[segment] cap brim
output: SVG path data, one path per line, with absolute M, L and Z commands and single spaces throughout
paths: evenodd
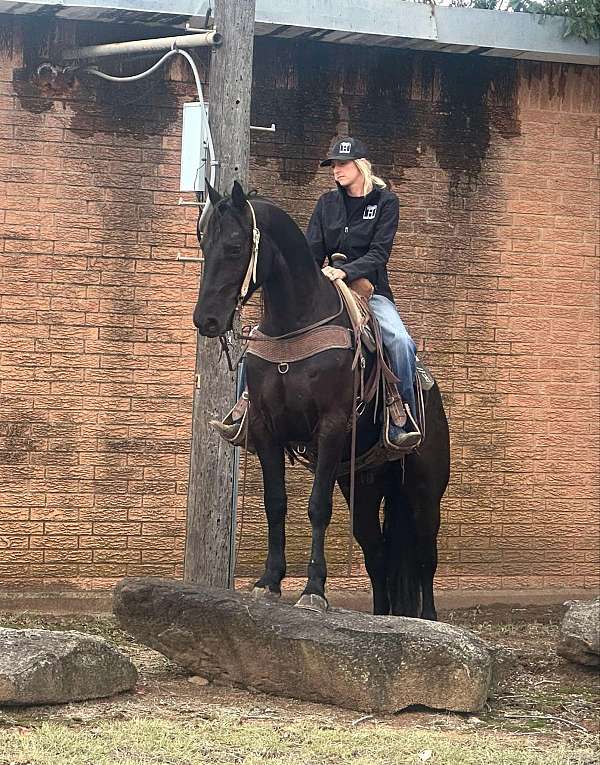
M 334 159 L 328 158 L 326 158 L 320 162 L 320 167 L 324 167 L 329 166 L 332 164 L 333 160 Z

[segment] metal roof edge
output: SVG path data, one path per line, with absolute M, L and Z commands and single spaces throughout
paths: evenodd
M 577 37 L 563 37 L 567 20 L 562 17 L 547 17 L 531 14 L 452 7 L 394 0 L 304 0 L 301 4 L 294 0 L 256 0 L 256 34 L 263 35 L 310 38 L 337 43 L 416 48 L 449 52 L 470 52 L 485 55 L 592 65 L 600 65 L 600 40 L 587 42 Z M 182 26 L 187 19 L 204 17 L 209 5 L 208 0 L 46 0 L 0 0 L 0 13 L 53 15 L 63 18 Z

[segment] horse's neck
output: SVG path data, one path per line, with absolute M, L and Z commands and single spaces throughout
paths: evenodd
M 260 328 L 268 335 L 275 336 L 287 333 L 310 325 L 329 315 L 333 315 L 339 304 L 339 299 L 331 284 L 322 277 L 300 230 L 290 230 L 284 240 L 270 237 L 270 244 L 273 248 L 271 266 L 269 273 L 263 284 L 264 317 Z

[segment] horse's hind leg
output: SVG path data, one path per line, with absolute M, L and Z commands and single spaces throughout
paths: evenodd
M 285 487 L 285 469 L 284 452 L 282 448 L 276 445 L 263 443 L 257 446 L 257 451 L 263 473 L 264 501 L 268 527 L 268 553 L 263 576 L 255 584 L 255 593 L 266 595 L 281 593 L 281 582 L 286 572 L 285 547 L 285 519 L 287 511 L 287 497 Z
M 363 552 L 366 569 L 372 584 L 373 602 L 373 614 L 378 615 L 388 615 L 390 611 L 390 604 L 387 579 L 385 547 L 379 514 L 380 507 L 384 492 L 383 480 L 374 475 L 370 483 L 365 482 L 365 476 L 360 475 L 356 478 L 354 504 L 353 533 Z M 348 504 L 350 504 L 350 482 L 348 477 L 338 482 L 341 490 Z
M 440 508 L 439 501 L 430 496 L 427 491 L 417 491 L 409 499 L 410 509 L 413 514 L 416 543 L 415 555 L 420 577 L 422 600 L 421 617 L 430 620 L 437 620 L 434 596 L 434 579 L 437 567 L 437 539 L 440 523 Z
M 421 618 L 432 620 L 437 620 L 437 612 L 435 607 L 434 594 L 434 579 L 437 566 L 437 528 L 434 532 L 427 523 L 426 528 L 421 531 L 419 529 L 419 521 L 417 521 L 417 534 L 418 546 L 421 569 L 422 607 Z

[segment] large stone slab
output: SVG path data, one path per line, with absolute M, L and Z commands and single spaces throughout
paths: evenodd
M 322 614 L 283 604 L 253 600 L 249 594 L 187 585 L 164 579 L 125 579 L 116 587 L 113 609 L 122 627 L 141 641 L 198 675 L 214 681 L 300 699 L 328 703 L 367 712 L 394 712 L 414 704 L 455 711 L 479 711 L 486 701 L 492 677 L 492 658 L 484 642 L 468 631 L 445 624 L 401 617 L 379 617 L 338 609 Z
M 560 633 L 560 641 L 557 650 L 559 654 L 573 662 L 595 667 L 600 666 L 600 596 L 590 601 L 572 601 L 568 603 L 568 609 L 562 621 Z
M 112 647 L 103 639 L 73 631 L 58 631 L 31 629 L 16 629 L 0 628 L 0 705 L 26 705 L 59 703 L 107 696 L 131 689 L 137 681 L 137 671 L 130 659 Z

